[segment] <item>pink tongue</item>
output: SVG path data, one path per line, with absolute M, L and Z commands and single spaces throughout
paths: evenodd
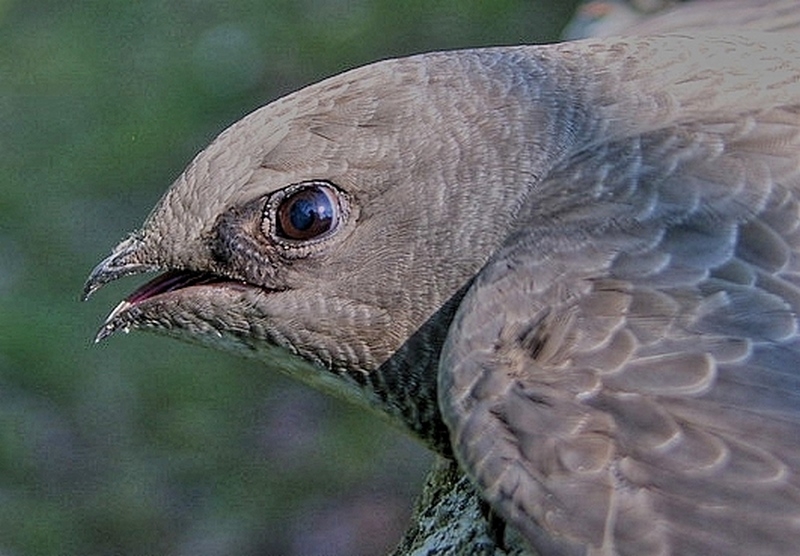
M 186 271 L 170 271 L 157 277 L 140 287 L 126 298 L 127 302 L 134 304 L 163 293 L 173 291 L 195 285 L 206 284 L 224 280 L 223 278 L 213 275 Z

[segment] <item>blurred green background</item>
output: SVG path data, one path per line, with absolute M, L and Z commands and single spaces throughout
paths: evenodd
M 101 290 L 89 304 L 78 303 L 82 283 L 92 266 L 141 221 L 190 158 L 229 124 L 269 100 L 327 76 L 376 59 L 435 49 L 553 41 L 573 10 L 573 2 L 521 0 L 438 2 L 373 0 L 237 1 L 175 0 L 112 1 L 0 0 L 0 555 L 341 555 L 380 554 L 399 540 L 431 456 L 414 442 L 358 411 L 286 380 L 264 366 L 143 333 L 116 336 L 98 347 L 90 342 L 106 313 L 142 280 L 125 280 Z

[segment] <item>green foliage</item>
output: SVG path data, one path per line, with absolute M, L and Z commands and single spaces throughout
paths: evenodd
M 138 282 L 129 279 L 100 291 L 89 305 L 78 303 L 82 283 L 92 266 L 138 224 L 191 157 L 225 126 L 269 100 L 321 78 L 375 59 L 434 49 L 552 40 L 569 15 L 569 3 L 526 0 L 411 2 L 353 0 L 124 1 L 0 1 L 0 555 L 287 554 L 374 554 L 398 539 L 429 458 L 420 447 L 359 412 L 285 380 L 259 365 L 149 335 L 133 334 L 95 346 L 90 342 L 105 313 Z

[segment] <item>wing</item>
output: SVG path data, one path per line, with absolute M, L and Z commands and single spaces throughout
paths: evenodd
M 440 360 L 439 400 L 456 455 L 493 507 L 528 538 L 542 555 L 791 555 L 800 547 L 800 199 L 800 110 L 792 108 L 742 116 L 735 124 L 705 122 L 622 141 L 574 157 L 545 183 L 518 232 L 479 274 L 457 312 Z
M 652 1 L 642 2 L 619 0 L 588 0 L 582 4 L 562 35 L 569 40 L 590 37 L 607 37 L 624 34 L 646 35 L 728 28 L 768 31 L 788 31 L 800 28 L 800 4 L 795 0 L 693 0 L 689 2 Z
M 795 0 L 694 0 L 687 3 L 673 6 L 649 17 L 643 17 L 638 24 L 630 26 L 625 32 L 644 35 L 648 34 L 726 28 L 745 29 L 767 31 L 786 31 L 797 30 L 800 25 L 800 4 Z

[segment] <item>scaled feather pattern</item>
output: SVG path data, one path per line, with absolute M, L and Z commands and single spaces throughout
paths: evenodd
M 272 362 L 279 352 L 295 355 L 279 370 L 378 412 L 446 457 L 454 457 L 492 508 L 541 556 L 794 555 L 800 542 L 800 5 L 782 0 L 698 0 L 635 23 L 619 35 L 556 44 L 453 51 L 378 62 L 325 80 L 260 108 L 226 130 L 189 164 L 139 230 L 130 235 L 90 274 L 86 294 L 121 276 L 153 271 L 163 273 L 128 297 L 111 313 L 98 336 L 129 328 L 148 329 Z

